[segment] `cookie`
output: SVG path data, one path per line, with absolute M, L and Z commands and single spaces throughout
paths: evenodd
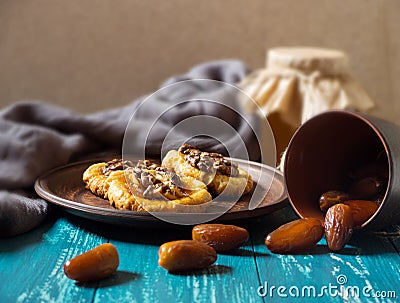
M 212 197 L 203 183 L 192 178 L 180 177 L 170 169 L 164 168 L 154 163 L 147 160 L 141 160 L 134 164 L 115 159 L 112 161 L 93 164 L 83 173 L 83 179 L 89 189 L 95 194 L 109 200 L 110 204 L 116 208 L 123 210 L 161 212 L 167 211 L 176 212 L 204 212 L 211 203 Z
M 179 177 L 188 177 L 193 178 L 207 184 L 208 190 L 214 195 L 219 195 L 223 193 L 224 196 L 240 196 L 249 193 L 253 187 L 253 181 L 250 175 L 235 163 L 225 158 L 222 154 L 203 152 L 196 148 L 187 144 L 183 144 L 178 150 L 172 150 L 167 153 L 162 162 L 162 166 L 173 169 Z
M 124 162 L 119 159 L 113 159 L 113 160 L 106 162 L 95 163 L 87 168 L 83 174 L 83 180 L 85 184 L 85 187 L 95 194 L 99 196 L 104 197 L 106 193 L 104 189 L 104 185 L 105 181 L 112 172 L 122 170 L 124 169 Z

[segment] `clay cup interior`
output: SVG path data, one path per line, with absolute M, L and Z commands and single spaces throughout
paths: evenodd
M 387 173 L 387 186 L 382 200 L 376 213 L 362 225 L 360 229 L 369 229 L 376 230 L 395 223 L 399 222 L 400 211 L 400 168 L 398 164 L 400 160 L 400 128 L 392 123 L 362 114 L 349 111 L 328 111 L 310 119 L 299 128 L 292 138 L 287 148 L 284 165 L 284 174 L 289 200 L 293 207 L 300 217 L 314 217 L 324 221 L 324 215 L 319 206 L 319 196 L 328 190 L 343 189 L 348 181 L 349 172 L 360 165 L 377 161 L 377 156 L 382 161 Z

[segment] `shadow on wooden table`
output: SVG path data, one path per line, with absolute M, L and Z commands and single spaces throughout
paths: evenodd
M 126 226 L 115 225 L 106 223 L 101 223 L 91 220 L 86 219 L 66 213 L 63 214 L 69 223 L 79 228 L 106 238 L 112 240 L 134 243 L 158 246 L 169 241 L 187 239 L 191 239 L 191 226 L 177 226 L 173 228 L 150 228 Z
M 62 212 L 64 217 L 73 225 L 77 227 L 99 235 L 109 239 L 127 242 L 152 245 L 158 246 L 169 241 L 185 239 L 191 239 L 191 231 L 193 226 L 187 225 L 178 225 L 172 224 L 144 227 L 115 225 L 110 223 L 100 222 L 83 218 L 66 212 Z M 248 229 L 251 235 L 266 231 L 266 232 L 273 226 L 278 226 L 282 220 L 289 220 L 294 217 L 294 213 L 290 208 L 286 207 L 286 211 L 279 210 L 274 213 L 256 218 L 246 218 L 233 221 L 222 222 L 228 224 L 233 224 Z
M 16 236 L 5 238 L 0 238 L 0 252 L 10 252 L 16 250 L 22 249 L 23 247 L 28 246 L 32 244 L 41 242 L 43 240 L 43 236 L 50 230 L 55 223 L 57 221 L 58 217 L 55 213 L 51 213 L 39 226 L 34 229 L 22 234 Z
M 222 265 L 215 264 L 215 265 L 210 266 L 207 268 L 199 270 L 187 271 L 183 272 L 179 272 L 173 273 L 175 272 L 168 272 L 171 274 L 178 276 L 194 276 L 215 275 L 228 274 L 233 271 L 231 267 L 230 266 Z
M 75 285 L 79 287 L 86 288 L 95 288 L 93 289 L 109 287 L 119 285 L 125 284 L 138 279 L 142 276 L 141 275 L 137 273 L 127 271 L 123 271 L 119 270 L 109 277 L 100 281 L 87 282 L 85 283 L 76 282 Z
M 323 255 L 328 254 L 333 252 L 331 251 L 330 251 L 327 245 L 323 244 L 319 244 L 308 252 L 310 253 L 308 254 L 315 255 Z M 338 252 L 335 252 L 335 254 L 350 255 L 358 255 L 358 248 L 354 247 L 347 247 L 347 246 L 343 248 Z
M 266 257 L 270 255 L 271 254 L 259 252 L 242 248 L 241 247 L 234 250 L 225 252 L 221 252 L 217 253 L 220 255 L 235 256 L 254 257 L 254 256 L 259 257 Z

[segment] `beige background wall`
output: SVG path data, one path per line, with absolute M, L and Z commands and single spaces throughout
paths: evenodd
M 200 1 L 172 0 L 165 1 L 147 0 L 0 0 L 0 108 L 20 100 L 35 99 L 54 103 L 85 113 L 124 104 L 137 97 L 156 89 L 162 80 L 171 75 L 184 72 L 194 65 L 209 60 L 228 58 L 239 58 L 253 68 L 264 66 L 266 49 L 277 46 L 301 45 L 329 47 L 342 49 L 350 55 L 353 73 L 379 105 L 376 114 L 400 123 L 400 85 L 398 81 L 400 73 L 400 0 L 353 0 L 349 1 L 307 0 Z

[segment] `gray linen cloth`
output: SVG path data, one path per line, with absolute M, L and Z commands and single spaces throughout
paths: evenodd
M 82 115 L 64 108 L 40 102 L 20 102 L 0 111 L 0 236 L 5 237 L 23 233 L 39 225 L 50 211 L 49 205 L 33 193 L 33 186 L 36 178 L 49 169 L 71 162 L 93 153 L 114 150 L 116 154 L 121 154 L 121 145 L 126 127 L 131 116 L 143 97 L 125 106 L 87 115 Z M 225 106 L 204 106 L 200 101 L 180 105 L 161 119 L 155 129 L 147 139 L 146 152 L 151 155 L 159 154 L 162 141 L 169 129 L 187 116 L 206 114 L 222 118 L 238 131 L 250 151 L 250 159 L 257 160 L 260 156 L 255 139 L 249 127 L 233 114 L 227 112 Z M 211 79 L 233 84 L 243 79 L 248 72 L 247 66 L 238 60 L 224 60 L 206 63 L 194 67 L 186 74 L 169 78 L 162 86 L 190 79 Z M 162 96 L 155 96 L 153 112 L 142 113 L 143 123 L 158 115 L 157 109 L 174 102 L 178 98 L 184 96 L 191 99 L 210 94 L 221 99 L 229 99 L 230 96 L 218 95 L 217 88 L 204 85 L 183 86 L 182 91 L 164 92 Z M 212 151 L 225 153 L 224 146 L 218 142 L 212 142 L 207 138 L 196 138 L 194 143 L 199 147 Z M 225 142 L 225 146 L 235 146 L 236 142 L 231 138 L 231 142 Z

